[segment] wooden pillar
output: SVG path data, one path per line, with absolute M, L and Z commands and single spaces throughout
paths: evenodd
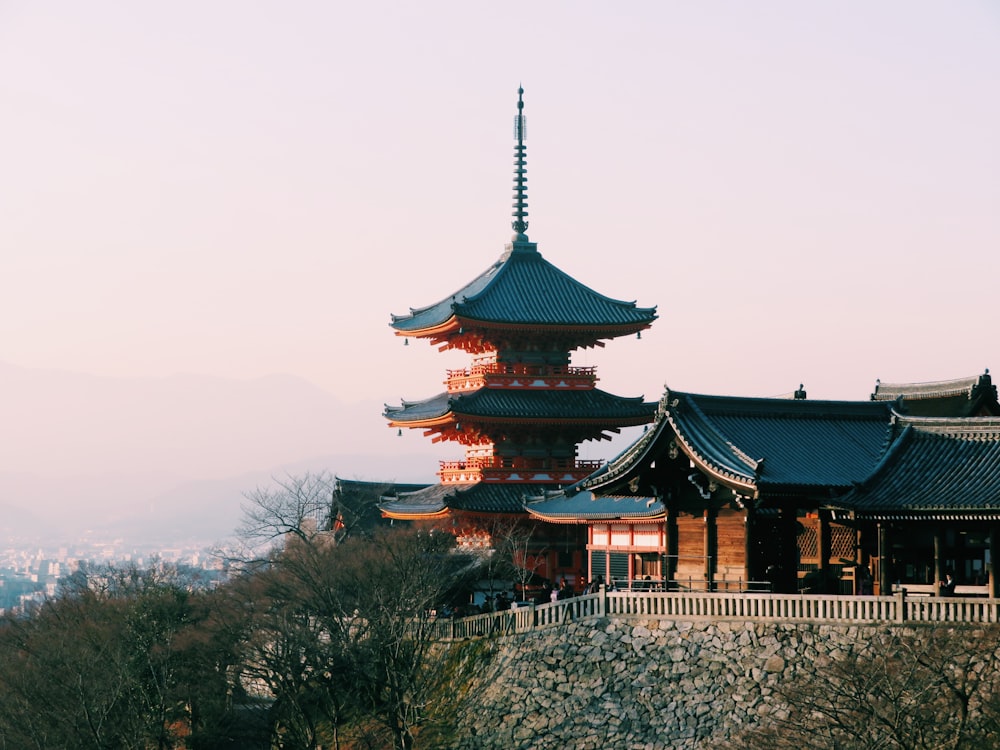
M 865 583 L 871 584 L 870 543 L 871 528 L 869 524 L 858 525 L 855 534 L 855 558 L 857 563 L 854 579 L 854 594 L 874 593 L 872 590 L 865 590 Z
M 892 565 L 891 536 L 888 523 L 883 521 L 879 523 L 878 528 L 879 585 L 879 596 L 889 596 L 892 592 Z
M 988 574 L 989 596 L 992 598 L 1000 598 L 1000 576 L 997 575 L 996 566 L 996 553 L 997 549 L 996 544 L 1000 536 L 997 524 L 991 524 L 989 528 L 989 548 L 990 562 L 988 568 Z
M 797 510 L 795 506 L 785 506 L 780 509 L 779 524 L 779 547 L 780 551 L 779 578 L 775 588 L 778 593 L 796 593 L 798 588 L 798 563 L 799 559 L 797 538 L 798 532 Z
M 709 508 L 704 511 L 704 540 L 705 572 L 706 590 L 710 591 L 714 590 L 714 576 L 718 560 L 717 508 Z
M 829 562 L 832 544 L 830 521 L 830 511 L 820 510 L 818 514 L 819 520 L 818 547 L 818 567 L 821 583 L 821 593 L 827 594 L 834 593 L 831 572 Z
M 763 580 L 763 573 L 760 569 L 759 557 L 756 548 L 757 536 L 756 521 L 756 510 L 748 500 L 744 520 L 744 575 L 747 582 Z
M 666 548 L 666 563 L 664 572 L 665 584 L 665 589 L 670 589 L 671 582 L 675 580 L 678 562 L 679 549 L 678 528 L 678 514 L 676 508 L 668 508 L 665 522 Z
M 943 539 L 941 527 L 937 526 L 934 530 L 933 535 L 933 546 L 934 562 L 933 566 L 934 574 L 934 596 L 941 596 L 941 590 L 937 583 L 945 579 Z

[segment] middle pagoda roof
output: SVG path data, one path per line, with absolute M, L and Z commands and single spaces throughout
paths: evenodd
M 552 391 L 548 390 L 528 391 L 497 390 L 484 388 L 470 393 L 460 394 L 442 393 L 425 400 L 414 402 L 405 402 L 400 406 L 386 406 L 385 415 L 391 422 L 391 426 L 408 426 L 443 427 L 454 420 L 467 419 L 480 423 L 531 423 L 541 419 L 548 425 L 596 425 L 599 431 L 648 423 L 654 417 L 657 406 L 655 402 L 644 402 L 641 397 L 620 397 L 598 389 Z
M 515 239 L 496 262 L 480 275 L 450 296 L 430 306 L 411 310 L 409 315 L 393 316 L 391 324 L 397 335 L 431 339 L 432 343 L 474 349 L 476 341 L 517 332 L 553 333 L 557 331 L 569 334 L 577 347 L 597 345 L 600 340 L 636 333 L 648 328 L 657 317 L 655 307 L 638 307 L 636 303 L 616 300 L 596 292 L 546 261 L 537 250 L 536 243 Z

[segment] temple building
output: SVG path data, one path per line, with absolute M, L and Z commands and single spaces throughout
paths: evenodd
M 1000 576 L 993 573 L 992 555 L 1000 536 L 1000 405 L 990 375 L 929 383 L 877 383 L 867 400 L 810 400 L 802 386 L 787 400 L 666 391 L 658 403 L 599 390 L 596 369 L 572 365 L 571 354 L 621 336 L 639 335 L 656 320 L 656 309 L 600 295 L 546 261 L 527 235 L 527 179 L 523 90 L 519 90 L 514 127 L 514 235 L 499 259 L 478 276 L 439 302 L 391 318 L 394 334 L 470 355 L 469 366 L 446 372 L 444 391 L 426 399 L 386 407 L 384 416 L 393 430 L 420 429 L 429 439 L 459 444 L 465 455 L 439 464 L 438 483 L 425 486 L 338 482 L 342 519 L 373 525 L 372 496 L 382 519 L 445 525 L 465 548 L 490 548 L 511 528 L 525 532 L 517 564 L 545 579 L 602 580 L 636 589 L 887 594 L 900 589 L 935 595 L 946 572 L 957 576 L 959 594 L 1000 595 Z M 634 443 L 608 463 L 580 460 L 579 445 L 640 424 L 648 427 Z
M 945 571 L 957 574 L 960 593 L 996 595 L 999 583 L 992 573 L 991 553 L 1000 525 L 1000 423 L 996 389 L 987 372 L 981 377 L 925 384 L 878 385 L 868 401 L 809 401 L 800 387 L 795 399 L 762 399 L 665 392 L 653 428 L 610 463 L 573 487 L 538 497 L 526 506 L 532 516 L 549 523 L 587 527 L 588 573 L 634 587 L 650 586 L 696 590 L 758 590 L 824 593 L 888 593 L 901 586 L 920 593 L 935 593 Z
M 655 416 L 656 404 L 637 397 L 621 397 L 599 389 L 596 368 L 573 366 L 571 356 L 575 350 L 603 346 L 606 340 L 642 333 L 656 318 L 656 309 L 602 296 L 546 261 L 527 235 L 527 180 L 523 92 L 520 88 L 514 125 L 515 151 L 513 237 L 498 260 L 472 281 L 437 303 L 392 318 L 391 325 L 397 336 L 425 340 L 443 350 L 458 349 L 471 355 L 469 367 L 446 372 L 445 391 L 424 400 L 386 407 L 385 415 L 392 429 L 419 429 L 434 441 L 451 441 L 464 447 L 464 457 L 440 463 L 438 484 L 383 497 L 379 507 L 387 518 L 414 521 L 447 520 L 463 545 L 489 546 L 492 528 L 498 523 L 533 523 L 525 511 L 525 499 L 581 481 L 601 467 L 601 462 L 581 460 L 577 451 L 583 441 L 608 439 L 623 428 L 648 424 Z M 533 531 L 533 558 L 522 562 L 547 578 L 583 570 L 581 529 L 546 526 L 547 532 Z

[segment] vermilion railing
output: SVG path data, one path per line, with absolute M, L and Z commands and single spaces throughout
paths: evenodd
M 495 386 L 518 387 L 553 387 L 561 384 L 565 387 L 576 388 L 592 388 L 597 380 L 595 367 L 554 366 L 499 363 L 473 364 L 467 368 L 447 370 L 447 378 L 445 382 L 451 392 L 474 389 L 488 383 Z
M 575 479 L 585 478 L 601 467 L 604 462 L 597 460 L 551 460 L 547 461 L 524 459 L 505 460 L 498 457 L 469 457 L 462 460 L 440 461 L 438 476 L 445 482 L 454 481 L 509 480 L 516 476 L 522 481 L 537 481 L 538 475 L 548 475 L 560 478 L 571 477 Z

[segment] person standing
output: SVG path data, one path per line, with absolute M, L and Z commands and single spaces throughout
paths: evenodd
M 956 582 L 950 571 L 945 575 L 945 579 L 939 582 L 939 588 L 941 596 L 953 596 L 955 593 Z

